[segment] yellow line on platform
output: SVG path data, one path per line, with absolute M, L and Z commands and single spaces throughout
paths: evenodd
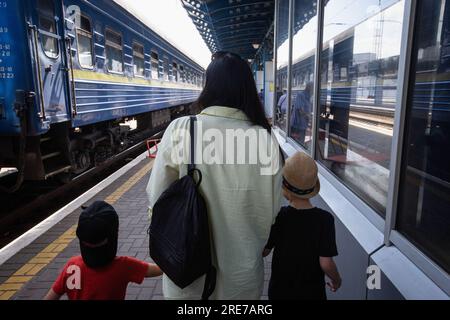
M 73 225 L 63 234 L 31 259 L 19 269 L 0 286 L 0 300 L 9 300 L 27 283 L 58 256 L 76 237 L 76 231 L 77 225 Z M 147 164 L 116 190 L 104 200 L 113 206 L 119 199 L 142 179 L 152 169 L 154 161 L 153 160 Z

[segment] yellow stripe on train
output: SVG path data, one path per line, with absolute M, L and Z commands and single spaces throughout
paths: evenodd
M 73 70 L 74 77 L 75 81 L 79 80 L 83 80 L 105 82 L 115 83 L 119 84 L 142 85 L 154 87 L 159 87 L 173 89 L 188 89 L 192 90 L 201 91 L 201 88 L 191 84 L 182 84 L 165 81 L 154 80 L 150 80 L 142 78 L 130 78 L 125 76 L 110 74 L 106 74 L 92 71 L 82 70 Z

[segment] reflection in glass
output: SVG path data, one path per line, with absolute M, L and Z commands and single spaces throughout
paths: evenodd
M 134 74 L 137 76 L 144 77 L 145 73 L 145 60 L 144 47 L 141 45 L 136 43 L 134 44 L 133 45 L 133 52 L 134 70 Z
M 92 40 L 92 33 L 90 21 L 85 16 L 81 16 L 80 20 L 81 20 L 80 26 L 77 30 L 78 52 L 79 60 L 81 67 L 86 68 L 93 68 L 93 56 L 92 51 L 93 53 Z
M 151 53 L 151 75 L 152 79 L 158 79 L 160 78 L 159 61 L 159 57 L 157 53 L 153 51 Z
M 109 71 L 118 72 L 123 73 L 123 66 L 122 39 L 121 35 L 107 29 L 105 36 L 106 40 L 106 48 L 105 46 L 106 54 L 106 59 L 107 67 Z
M 58 43 L 56 38 L 49 35 L 42 34 L 40 35 L 43 48 L 46 55 L 51 58 L 57 58 L 59 54 L 59 50 Z M 46 32 L 56 35 L 56 26 L 55 22 L 53 18 L 44 16 L 40 16 L 39 21 L 40 29 Z
M 78 45 L 79 57 L 80 65 L 85 68 L 91 68 L 93 67 L 92 46 L 92 42 L 90 37 L 83 35 L 79 34 L 78 37 Z
M 278 3 L 278 15 L 277 20 L 278 36 L 276 40 L 277 60 L 277 79 L 276 98 L 277 102 L 275 120 L 275 125 L 286 132 L 287 120 L 288 99 L 287 92 L 287 68 L 289 57 L 289 43 L 288 38 L 289 22 L 289 0 L 280 0 Z
M 295 0 L 294 5 L 294 25 L 292 55 L 293 55 L 292 78 L 292 101 L 290 117 L 290 136 L 308 150 L 311 151 L 313 110 L 314 98 L 315 60 L 315 53 L 317 41 L 317 4 L 311 1 L 299 0 Z
M 440 0 L 418 2 L 411 74 L 412 79 L 407 110 L 407 117 L 400 189 L 399 210 L 397 221 L 397 227 L 399 231 L 441 265 L 446 271 L 450 272 L 450 89 L 450 1 Z
M 163 64 L 163 78 L 165 81 L 169 81 L 169 61 L 168 57 L 164 57 Z
M 329 0 L 324 9 L 324 22 L 323 49 L 321 55 L 321 80 L 320 119 L 317 151 L 319 160 L 349 187 L 378 212 L 384 216 L 386 206 L 393 125 L 397 90 L 398 69 L 402 32 L 404 0 Z

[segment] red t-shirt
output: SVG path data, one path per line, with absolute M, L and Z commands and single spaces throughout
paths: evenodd
M 147 273 L 149 265 L 142 261 L 129 257 L 116 257 L 112 263 L 105 267 L 96 269 L 92 269 L 86 266 L 81 256 L 77 256 L 70 259 L 55 282 L 52 288 L 55 293 L 60 295 L 67 294 L 70 300 L 125 300 L 127 287 L 130 282 L 140 284 L 142 283 Z

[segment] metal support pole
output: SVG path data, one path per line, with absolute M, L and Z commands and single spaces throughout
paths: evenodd
M 384 242 L 387 247 L 391 244 L 390 240 L 391 232 L 395 227 L 400 179 L 401 164 L 402 158 L 402 150 L 404 139 L 404 133 L 405 121 L 408 97 L 411 60 L 411 55 L 413 44 L 413 35 L 417 4 L 417 0 L 405 0 L 405 11 L 404 16 L 401 49 L 398 74 L 399 74 L 397 100 L 394 119 L 394 128 L 392 144 L 389 183 L 386 210 L 386 214 L 384 236 Z
M 290 136 L 290 120 L 291 116 L 292 96 L 292 57 L 293 35 L 293 30 L 294 8 L 294 0 L 289 0 L 289 8 L 288 31 L 289 46 L 288 61 L 288 84 L 287 82 L 288 88 L 288 106 L 287 110 L 286 129 L 287 136 Z
M 312 133 L 311 156 L 317 160 L 317 150 L 319 138 L 320 130 L 320 114 L 321 92 L 321 74 L 320 72 L 321 56 L 323 45 L 323 30 L 324 8 L 324 0 L 318 0 L 317 5 L 317 42 L 315 56 L 314 100 L 313 110 Z
M 274 23 L 274 50 L 273 48 L 274 64 L 273 70 L 274 78 L 274 87 L 273 108 L 273 118 L 272 120 L 274 126 L 276 121 L 277 107 L 278 102 L 277 97 L 277 85 L 278 87 L 277 78 L 277 68 L 278 50 L 277 46 L 278 38 L 278 16 L 279 4 L 279 0 L 275 0 L 274 6 L 275 4 Z

